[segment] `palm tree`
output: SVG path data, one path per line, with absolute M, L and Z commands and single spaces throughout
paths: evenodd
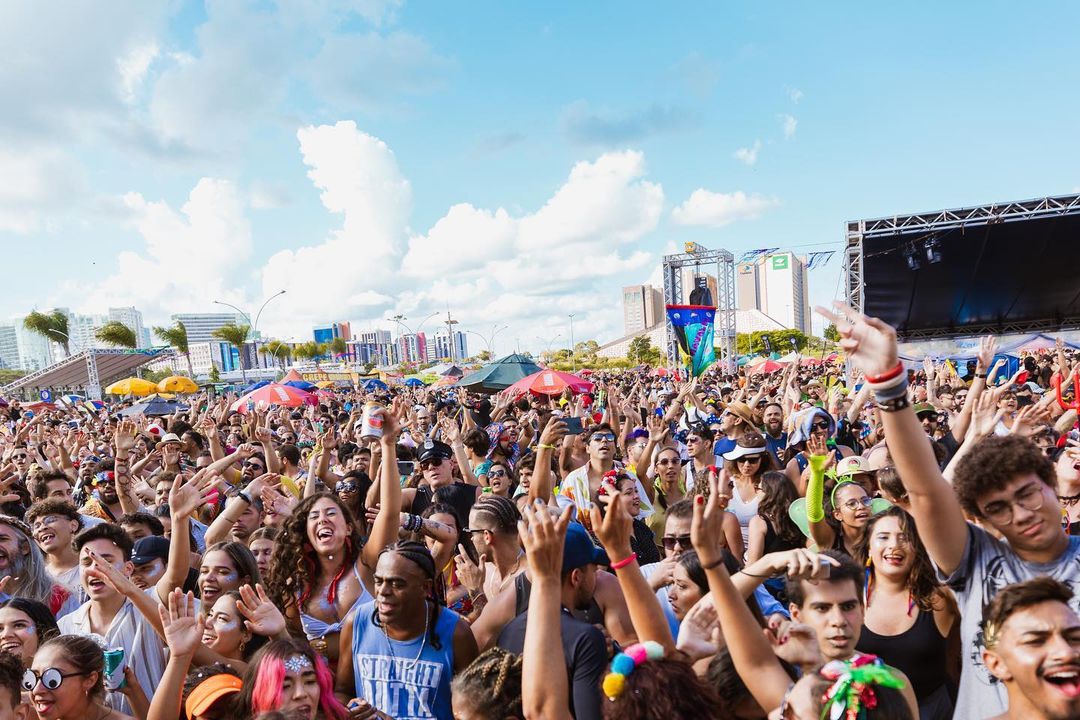
M 278 361 L 280 368 L 284 373 L 286 361 L 292 356 L 292 348 L 288 343 L 277 340 L 271 340 L 264 345 L 261 351 Z
M 320 363 L 320 359 L 327 353 L 327 346 L 323 343 L 317 343 L 313 341 L 309 341 L 298 345 L 294 348 L 292 353 L 295 358 L 315 361 L 316 368 L 321 370 Z
M 244 325 L 238 326 L 234 324 L 226 324 L 211 333 L 213 337 L 228 343 L 238 350 L 243 381 L 246 385 L 246 365 L 244 361 L 244 349 L 249 337 L 251 329 L 249 325 Z
M 26 316 L 23 323 L 25 328 L 51 341 L 61 345 L 66 355 L 70 355 L 70 341 L 67 315 L 59 310 L 54 310 L 50 313 L 45 313 L 33 311 Z
M 134 349 L 138 346 L 138 340 L 135 333 L 131 328 L 119 321 L 111 321 L 98 328 L 95 332 L 95 337 L 99 340 L 112 346 Z
M 176 321 L 172 327 L 163 327 L 157 326 L 152 328 L 153 333 L 171 346 L 178 352 L 183 354 L 186 358 L 190 377 L 194 378 L 195 376 L 189 350 L 188 337 L 186 327 L 182 322 Z

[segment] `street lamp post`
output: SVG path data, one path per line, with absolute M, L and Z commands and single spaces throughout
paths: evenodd
M 454 341 L 453 326 L 459 323 L 459 321 L 452 319 L 449 309 L 447 311 L 447 318 L 445 322 L 447 326 L 448 330 L 449 358 L 451 364 L 455 363 L 454 346 Z
M 576 373 L 576 360 L 574 356 L 574 344 L 573 321 L 576 313 L 572 313 L 568 315 L 570 323 L 570 355 L 572 363 L 572 371 Z
M 240 308 L 229 303 L 214 299 L 213 303 L 229 307 L 237 311 L 247 319 L 252 332 L 252 340 L 256 366 L 258 363 L 258 323 L 263 311 L 270 301 L 286 293 L 284 289 L 265 299 L 256 314 L 253 323 L 250 315 Z M 241 354 L 241 363 L 243 363 L 243 359 Z
M 561 332 L 555 335 L 549 339 L 546 339 L 540 336 L 535 336 L 537 340 L 538 340 L 545 345 L 545 352 L 549 357 L 550 361 L 551 349 L 554 342 L 561 338 Z
M 508 329 L 508 325 L 504 325 L 500 327 L 492 326 L 492 332 L 486 336 L 479 332 L 475 331 L 466 331 L 467 333 L 477 335 L 484 342 L 486 350 L 494 357 L 494 353 L 493 349 L 495 336 L 504 330 Z

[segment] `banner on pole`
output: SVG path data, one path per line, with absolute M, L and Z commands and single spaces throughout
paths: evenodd
M 700 375 L 715 361 L 714 335 L 715 307 L 695 305 L 666 305 L 668 318 L 671 323 L 679 349 L 684 356 L 694 378 Z

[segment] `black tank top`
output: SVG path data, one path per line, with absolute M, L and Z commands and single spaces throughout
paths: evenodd
M 934 618 L 934 613 L 919 610 L 915 623 L 907 631 L 895 636 L 879 635 L 863 625 L 856 648 L 859 652 L 877 655 L 886 663 L 902 671 L 909 679 L 916 697 L 919 701 L 936 691 L 947 682 L 945 658 L 947 639 L 940 634 Z
M 782 539 L 774 530 L 772 522 L 764 518 L 767 529 L 764 544 L 763 554 L 797 549 L 805 547 L 805 542 L 796 544 Z
M 514 577 L 515 597 L 515 617 L 528 610 L 531 587 L 531 583 L 524 572 Z M 570 613 L 579 620 L 595 625 L 604 625 L 603 611 L 594 598 L 592 599 L 588 608 L 584 610 L 574 610 Z

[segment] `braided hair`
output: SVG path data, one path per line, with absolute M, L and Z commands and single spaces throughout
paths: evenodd
M 491 494 L 483 494 L 473 505 L 472 512 L 484 514 L 494 521 L 496 530 L 501 533 L 516 534 L 518 523 L 521 519 L 521 515 L 516 504 L 511 500 L 505 497 Z
M 522 657 L 496 646 L 481 654 L 462 672 L 452 680 L 452 694 L 466 698 L 476 717 L 491 718 L 523 718 L 522 695 Z
M 434 558 L 424 543 L 409 540 L 400 540 L 385 547 L 380 553 L 380 558 L 384 553 L 392 552 L 397 554 L 417 565 L 434 587 L 437 574 Z M 428 629 L 428 642 L 433 649 L 440 650 L 442 646 L 436 631 L 436 626 L 440 610 L 440 605 L 434 598 L 428 597 L 425 601 L 429 615 L 427 623 Z M 374 626 L 381 627 L 381 623 L 378 612 L 373 612 L 371 621 Z

